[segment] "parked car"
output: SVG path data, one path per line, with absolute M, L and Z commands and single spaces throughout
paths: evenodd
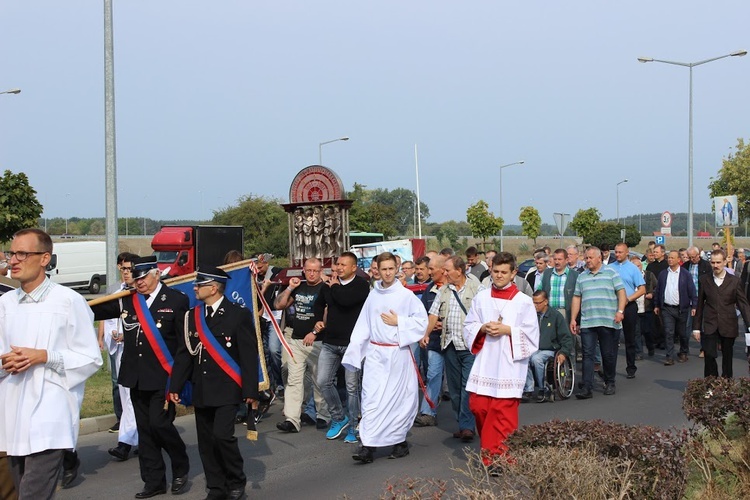
M 528 271 L 535 266 L 535 262 L 534 259 L 527 259 L 522 262 L 518 267 L 518 275 L 522 277 L 525 277 Z

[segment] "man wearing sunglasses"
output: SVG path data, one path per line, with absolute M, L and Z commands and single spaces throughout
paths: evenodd
M 0 419 L 0 449 L 8 452 L 14 484 L 19 498 L 51 498 L 54 494 L 65 451 L 75 448 L 79 430 L 79 417 L 86 379 L 95 373 L 102 364 L 91 312 L 80 294 L 50 281 L 44 271 L 51 258 L 53 246 L 49 234 L 37 229 L 25 229 L 16 233 L 6 254 L 12 278 L 20 282 L 19 288 L 0 297 L 0 400 L 4 402 L 3 415 Z M 32 346 L 45 346 L 39 350 Z

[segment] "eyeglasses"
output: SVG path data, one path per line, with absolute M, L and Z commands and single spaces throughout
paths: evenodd
M 214 282 L 206 282 L 202 283 L 194 283 L 194 288 L 199 288 L 207 286 L 211 286 L 215 284 Z
M 20 262 L 24 261 L 31 255 L 41 255 L 47 253 L 42 251 L 41 252 L 37 251 L 33 252 L 20 251 L 14 252 L 16 251 L 9 251 L 5 252 L 5 254 L 8 260 L 12 259 L 14 257 Z
M 547 301 L 545 300 L 541 300 L 543 301 L 533 301 L 534 305 L 540 305 Z
M 321 270 L 313 270 L 305 269 L 304 272 L 309 273 L 316 273 L 316 274 L 321 272 Z
M 122 266 L 119 268 L 121 272 L 126 273 L 132 273 L 133 271 L 133 267 L 130 267 Z

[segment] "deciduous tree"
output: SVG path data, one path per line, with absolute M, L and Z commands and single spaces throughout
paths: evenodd
M 743 138 L 737 138 L 736 152 L 730 152 L 728 156 L 722 160 L 722 166 L 716 177 L 712 179 L 708 186 L 711 198 L 726 195 L 737 195 L 738 199 L 739 210 L 738 214 L 739 220 L 745 220 L 750 214 L 750 144 L 745 144 Z
M 212 223 L 223 225 L 242 225 L 245 230 L 245 245 L 244 252 L 246 256 L 262 252 L 268 252 L 280 256 L 288 256 L 288 222 L 287 215 L 280 205 L 280 200 L 251 195 L 247 195 L 240 198 L 236 206 L 231 206 L 219 211 L 215 211 Z
M 590 243 L 596 243 L 590 239 L 597 230 L 598 223 L 600 222 L 601 216 L 600 212 L 596 208 L 592 207 L 591 208 L 578 210 L 571 222 L 570 225 L 585 242 Z
M 0 242 L 6 242 L 10 240 L 15 232 L 25 228 L 35 227 L 43 209 L 36 196 L 36 192 L 29 183 L 27 175 L 22 172 L 15 174 L 8 169 L 0 179 Z
M 503 228 L 503 219 L 499 217 L 495 217 L 488 209 L 488 204 L 485 200 L 480 200 L 467 209 L 467 221 L 470 227 L 473 236 L 482 239 L 482 246 L 486 248 L 486 238 L 498 233 Z
M 542 220 L 537 209 L 531 206 L 522 207 L 519 218 L 522 224 L 522 234 L 529 238 L 533 239 L 535 248 L 537 243 L 536 240 L 541 233 Z

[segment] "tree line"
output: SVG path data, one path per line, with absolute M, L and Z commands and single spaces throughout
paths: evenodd
M 538 236 L 552 236 L 558 233 L 556 226 L 542 223 L 538 210 L 533 207 L 522 207 L 518 215 L 519 225 L 506 225 L 504 220 L 489 212 L 487 202 L 480 200 L 466 210 L 466 221 L 426 222 L 430 215 L 429 206 L 421 201 L 418 212 L 416 193 L 407 189 L 367 189 L 366 185 L 355 183 L 346 196 L 354 202 L 349 213 L 350 230 L 382 233 L 386 239 L 416 235 L 420 223 L 423 236 L 434 236 L 440 244 L 459 247 L 467 234 L 482 239 L 484 246 L 496 244 L 495 237 L 502 228 L 505 235 L 524 235 L 535 241 Z M 280 205 L 282 200 L 250 194 L 237 199 L 236 204 L 214 212 L 211 221 L 157 220 L 146 217 L 118 218 L 118 235 L 152 235 L 164 224 L 212 224 L 243 225 L 247 240 L 245 251 L 249 254 L 263 251 L 282 256 L 288 254 L 288 223 L 286 214 Z M 0 180 L 0 243 L 8 241 L 18 229 L 35 226 L 47 230 L 50 234 L 101 235 L 105 233 L 105 218 L 41 218 L 43 208 L 25 174 L 6 170 Z M 648 234 L 661 230 L 660 213 L 625 217 L 620 223 L 602 220 L 599 211 L 594 207 L 577 211 L 566 234 L 575 232 L 590 244 L 619 242 L 621 229 L 626 229 L 626 241 L 640 240 L 640 233 Z M 740 138 L 732 152 L 722 159 L 722 166 L 707 187 L 709 197 L 737 194 L 740 226 L 750 217 L 750 146 Z M 715 233 L 713 214 L 694 214 L 695 230 Z M 686 235 L 687 213 L 673 213 L 672 234 L 678 236 Z

